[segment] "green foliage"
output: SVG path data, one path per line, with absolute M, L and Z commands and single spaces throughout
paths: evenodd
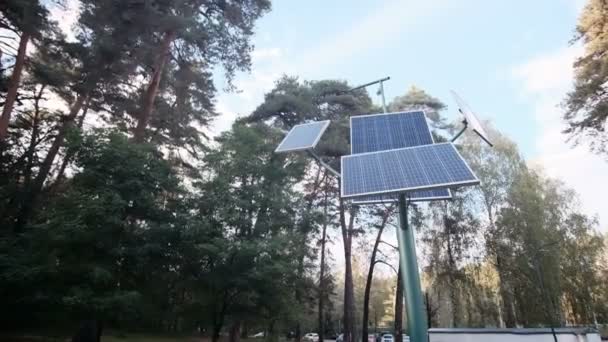
M 608 47 L 608 30 L 606 24 L 608 20 L 608 4 L 600 0 L 589 0 L 583 10 L 576 28 L 577 33 L 575 39 L 583 42 L 585 49 L 584 55 L 574 63 L 575 71 L 575 79 L 574 90 L 567 95 L 564 104 L 566 111 L 564 117 L 568 125 L 564 131 L 578 142 L 582 138 L 587 140 L 592 150 L 605 153 L 608 140 L 606 133 L 606 126 L 608 99 L 605 89 L 605 85 L 608 78 L 608 58 L 606 54 Z

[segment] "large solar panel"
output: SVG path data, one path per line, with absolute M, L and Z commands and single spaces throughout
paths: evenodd
M 343 156 L 341 160 L 341 197 L 348 198 L 375 195 L 407 192 L 478 184 L 479 181 L 452 143 L 442 143 L 391 150 Z
M 327 120 L 325 121 L 313 122 L 304 124 L 296 125 L 292 128 L 279 145 L 275 151 L 276 152 L 284 152 L 305 150 L 314 148 L 317 144 L 320 138 L 328 126 L 331 121 Z
M 451 93 L 457 104 L 461 113 L 463 114 L 467 122 L 475 133 L 481 137 L 488 145 L 493 146 L 484 128 L 480 121 L 471 109 L 462 98 L 460 98 L 452 89 Z
M 421 202 L 439 200 L 448 200 L 452 198 L 450 190 L 446 188 L 442 188 L 440 189 L 435 189 L 418 191 L 414 191 L 407 194 L 408 201 L 413 202 Z M 386 195 L 374 195 L 359 197 L 356 198 L 351 202 L 356 205 L 375 204 L 381 204 L 386 203 L 397 202 L 398 198 L 397 194 L 390 194 Z
M 351 154 L 355 154 L 387 150 L 395 149 L 414 146 L 433 144 L 434 142 L 423 111 L 412 111 L 410 112 L 402 112 L 378 114 L 354 116 L 350 117 L 351 123 Z

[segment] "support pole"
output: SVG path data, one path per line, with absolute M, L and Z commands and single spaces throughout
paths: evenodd
M 382 101 L 383 112 L 386 113 L 387 113 L 387 109 L 385 99 L 384 89 L 383 85 L 383 81 L 380 81 L 380 89 Z
M 402 280 L 403 288 L 406 298 L 406 308 L 409 334 L 411 342 L 427 342 L 427 325 L 419 274 L 415 246 L 415 241 L 413 231 L 408 224 L 407 205 L 406 194 L 400 194 L 398 203 L 399 207 L 399 229 L 397 229 L 397 235 L 399 246 L 399 250 L 400 262 L 402 267 Z

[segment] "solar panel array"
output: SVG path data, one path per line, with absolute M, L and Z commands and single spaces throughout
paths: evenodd
M 276 152 L 284 152 L 305 150 L 314 148 L 331 121 L 327 120 L 325 121 L 313 122 L 294 126 L 281 142 L 275 151 Z
M 480 121 L 463 99 L 458 96 L 454 91 L 451 91 L 452 95 L 456 102 L 461 112 L 465 117 L 467 123 L 475 133 L 479 135 L 483 140 L 491 146 L 493 145 L 489 139 L 488 135 L 482 125 Z
M 355 154 L 378 151 L 430 144 L 434 143 L 431 133 L 428 126 L 424 112 L 420 111 L 414 111 L 410 112 L 403 112 L 380 114 L 353 116 L 351 118 L 351 154 Z
M 371 152 L 423 145 L 433 144 L 434 142 L 423 111 L 412 111 L 408 112 L 402 112 L 378 114 L 355 116 L 351 117 L 351 150 L 352 154 Z M 435 190 L 417 191 L 408 194 L 410 201 L 427 201 L 445 199 L 451 199 L 451 192 L 447 189 L 433 189 Z M 384 203 L 397 201 L 397 196 L 391 195 L 377 195 L 353 199 L 353 204 L 365 204 Z
M 410 202 L 421 202 L 439 200 L 448 200 L 452 198 L 450 190 L 446 188 L 436 189 L 418 191 L 414 191 L 407 194 L 407 197 Z M 391 194 L 387 195 L 374 195 L 358 197 L 354 199 L 352 203 L 357 205 L 370 204 L 378 204 L 395 202 L 398 200 L 398 196 L 395 194 Z
M 349 198 L 362 196 L 397 193 L 478 184 L 479 181 L 457 151 L 454 145 L 450 143 L 443 143 L 439 144 L 426 145 L 392 150 L 343 156 L 341 160 L 342 172 L 341 183 L 341 197 Z

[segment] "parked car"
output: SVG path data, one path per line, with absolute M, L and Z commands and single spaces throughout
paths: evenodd
M 317 333 L 308 333 L 304 335 L 304 341 L 311 342 L 319 342 L 319 337 Z
M 381 340 L 381 342 L 394 342 L 394 338 L 392 334 L 383 334 Z
M 259 332 L 251 336 L 253 338 L 261 338 L 265 337 L 265 333 L 263 332 Z
M 402 342 L 410 342 L 410 337 L 408 335 L 404 334 L 402 334 Z
M 368 342 L 376 342 L 376 338 L 375 334 L 368 334 Z
M 336 339 L 336 342 L 343 342 L 343 334 L 339 334 Z
M 391 332 L 387 331 L 383 331 L 376 334 L 376 342 L 383 342 L 382 336 L 383 337 L 385 335 L 391 335 Z

